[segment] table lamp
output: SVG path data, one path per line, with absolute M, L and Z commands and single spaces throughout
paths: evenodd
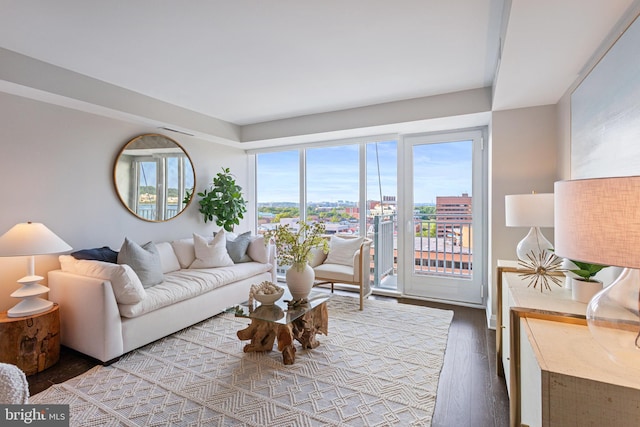
M 640 372 L 640 270 L 640 182 L 640 176 L 559 181 L 555 183 L 555 250 L 557 255 L 585 262 L 612 266 L 625 267 L 619 277 L 592 298 L 587 307 L 587 320 L 590 332 L 596 341 L 603 346 L 613 361 Z
M 554 197 L 553 193 L 532 193 L 530 194 L 509 195 L 505 196 L 505 208 L 506 226 L 511 227 L 531 227 L 528 233 L 518 244 L 516 250 L 517 255 L 520 260 L 526 261 L 532 259 L 540 259 L 542 252 L 553 249 L 553 245 L 546 239 L 540 230 L 540 227 L 554 227 Z
M 49 288 L 38 283 L 43 277 L 35 275 L 35 260 L 34 255 L 53 254 L 67 251 L 73 249 L 44 225 L 40 223 L 29 222 L 17 224 L 0 237 L 0 257 L 28 256 L 27 275 L 17 281 L 23 286 L 10 295 L 23 300 L 7 311 L 8 317 L 23 317 L 47 311 L 53 306 L 53 302 L 40 298 L 40 296 L 48 292 Z

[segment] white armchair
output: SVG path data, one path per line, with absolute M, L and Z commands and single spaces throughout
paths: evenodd
M 314 251 L 314 256 L 310 263 L 315 273 L 315 285 L 326 284 L 330 283 L 332 293 L 335 283 L 353 285 L 359 288 L 360 300 L 360 311 L 364 306 L 364 298 L 371 294 L 370 279 L 371 239 L 350 235 L 332 235 L 329 242 L 330 246 L 329 254 L 325 254 L 319 250 Z

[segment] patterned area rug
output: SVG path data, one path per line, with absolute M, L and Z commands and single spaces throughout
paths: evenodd
M 366 301 L 365 310 L 359 312 L 357 300 L 350 297 L 336 296 L 329 301 L 329 336 L 319 335 L 320 346 L 312 350 L 297 349 L 295 364 L 285 366 L 277 349 L 267 353 L 243 353 L 244 342 L 237 340 L 236 332 L 248 324 L 247 320 L 227 313 L 219 315 L 130 353 L 111 366 L 99 366 L 77 377 L 32 396 L 30 403 L 70 404 L 71 426 L 402 426 L 430 426 L 435 404 L 437 387 L 453 312 L 423 307 L 372 300 Z

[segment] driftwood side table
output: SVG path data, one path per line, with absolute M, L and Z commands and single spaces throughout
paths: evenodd
M 0 313 L 0 362 L 9 363 L 17 366 L 24 371 L 26 375 L 31 375 L 44 370 L 58 362 L 60 353 L 60 332 L 59 309 L 58 304 L 54 304 L 50 310 L 29 316 L 21 317 L 8 317 L 6 312 Z
M 294 341 L 298 341 L 304 349 L 314 349 L 321 343 L 316 338 L 317 333 L 328 335 L 328 318 L 327 301 L 331 298 L 331 294 L 322 292 L 312 291 L 309 295 L 306 303 L 290 308 L 285 301 L 294 299 L 287 288 L 283 297 L 272 305 L 260 305 L 256 307 L 245 303 L 229 309 L 235 313 L 237 317 L 246 317 L 252 321 L 245 329 L 237 331 L 237 335 L 240 340 L 251 340 L 250 344 L 245 345 L 243 351 L 250 352 L 271 351 L 276 341 L 278 350 L 282 352 L 284 365 L 290 365 L 294 363 L 296 350 L 294 346 Z

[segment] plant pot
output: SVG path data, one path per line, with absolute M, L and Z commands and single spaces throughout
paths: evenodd
M 574 278 L 578 278 L 580 277 L 568 270 L 577 269 L 577 266 L 570 260 L 564 257 L 561 264 L 561 268 L 565 275 L 564 288 L 568 290 L 572 290 L 572 281 Z
M 572 298 L 573 300 L 587 304 L 591 299 L 596 294 L 603 289 L 603 283 L 600 281 L 586 281 L 576 278 L 572 278 Z
M 304 265 L 296 264 L 293 265 L 287 270 L 285 275 L 287 286 L 294 300 L 297 300 L 307 298 L 313 286 L 315 278 L 315 272 L 306 262 Z

